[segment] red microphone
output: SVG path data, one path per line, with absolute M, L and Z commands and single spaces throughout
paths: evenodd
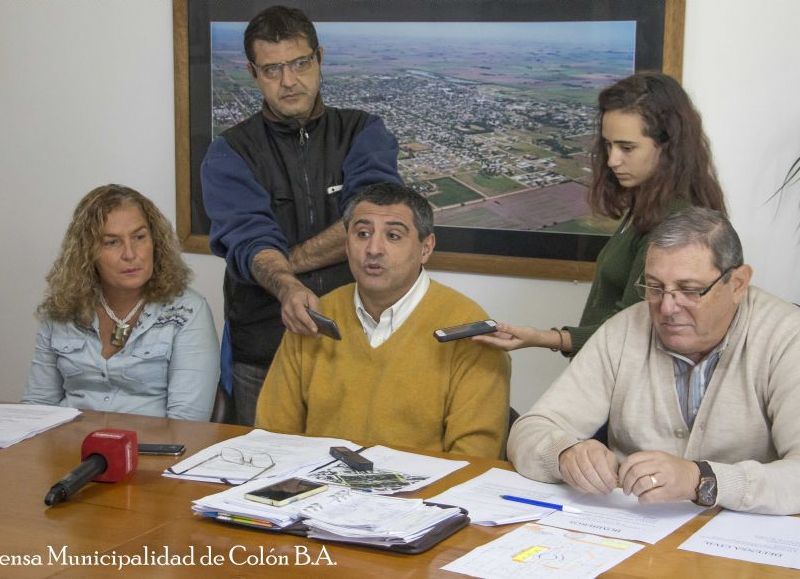
M 56 483 L 50 490 L 44 500 L 46 505 L 51 506 L 65 500 L 91 480 L 99 482 L 118 482 L 128 477 L 136 470 L 138 462 L 137 434 L 133 431 L 113 429 L 105 429 L 92 432 L 84 439 L 81 449 L 81 464 Z

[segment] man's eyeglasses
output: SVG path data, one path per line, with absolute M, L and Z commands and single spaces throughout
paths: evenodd
M 708 294 L 715 285 L 732 271 L 740 266 L 732 266 L 724 271 L 720 276 L 704 288 L 681 288 L 673 290 L 667 290 L 661 287 L 648 285 L 640 281 L 634 284 L 638 295 L 642 299 L 652 303 L 661 303 L 665 294 L 670 294 L 677 305 L 684 307 L 694 307 L 698 305 L 703 297 Z
M 256 71 L 259 71 L 262 76 L 269 80 L 276 80 L 281 77 L 284 67 L 288 67 L 291 72 L 295 74 L 301 74 L 309 71 L 317 57 L 317 49 L 309 55 L 304 56 L 288 61 L 279 63 L 267 64 L 260 66 L 253 62 L 250 63 Z
M 260 470 L 254 474 L 244 482 L 248 482 L 259 477 L 265 472 L 275 466 L 274 460 L 270 454 L 266 452 L 250 452 L 234 447 L 223 447 L 221 451 L 184 470 L 179 472 L 169 468 L 167 470 L 176 475 L 184 475 L 204 464 L 216 459 L 220 459 L 226 462 L 233 464 L 252 467 Z

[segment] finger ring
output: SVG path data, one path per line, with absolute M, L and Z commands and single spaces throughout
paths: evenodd
M 651 474 L 650 476 L 650 480 L 652 484 L 652 488 L 654 488 L 658 486 L 658 484 L 657 480 L 654 475 Z

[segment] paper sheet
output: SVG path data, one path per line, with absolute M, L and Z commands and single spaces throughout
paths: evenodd
M 286 527 L 302 519 L 309 529 L 309 536 L 340 541 L 353 541 L 371 544 L 406 544 L 423 536 L 440 523 L 452 517 L 460 516 L 459 508 L 447 509 L 424 505 L 422 499 L 405 499 L 362 493 L 345 488 L 332 486 L 322 492 L 286 505 L 278 507 L 246 499 L 245 494 L 263 486 L 263 481 L 251 481 L 215 494 L 204 497 L 193 502 L 193 511 L 204 516 L 263 527 Z
M 503 500 L 500 496 L 505 494 L 519 496 L 532 496 L 532 481 L 516 472 L 496 468 L 492 469 L 464 483 L 455 486 L 434 497 L 427 499 L 431 502 L 454 505 L 465 508 L 469 513 L 471 523 L 486 526 L 498 525 L 535 520 L 554 511 L 534 506 Z
M 339 461 L 302 475 L 305 478 L 328 484 L 347 486 L 355 490 L 380 494 L 393 494 L 399 492 L 409 492 L 417 490 L 432 483 L 469 464 L 468 461 L 451 460 L 400 451 L 381 446 L 375 446 L 361 452 L 362 456 L 373 462 L 373 471 L 361 472 L 354 471 Z
M 492 469 L 483 474 L 427 500 L 460 506 L 468 510 L 473 523 L 486 525 L 501 524 L 537 519 L 541 524 L 616 538 L 655 543 L 698 514 L 704 509 L 689 502 L 654 505 L 639 505 L 635 495 L 625 496 L 619 488 L 607 496 L 585 495 L 564 484 L 549 484 L 530 480 L 517 473 L 498 469 Z M 583 510 L 582 514 L 572 514 L 506 501 L 500 498 L 504 493 L 563 505 L 567 504 Z
M 442 569 L 475 577 L 508 579 L 540 577 L 592 578 L 606 571 L 644 547 L 635 543 L 543 526 L 536 523 L 528 523 L 446 565 Z
M 81 413 L 78 409 L 58 406 L 23 404 L 0 404 L 0 448 L 4 448 L 49 429 L 72 420 Z
M 582 514 L 572 514 L 559 511 L 554 511 L 538 520 L 541 524 L 616 538 L 654 543 L 665 537 L 690 520 L 705 509 L 688 501 L 650 505 L 640 505 L 636 496 L 632 495 L 625 496 L 622 490 L 618 488 L 608 495 L 601 496 L 585 495 L 565 485 L 549 485 L 532 481 L 536 485 L 542 485 L 542 492 L 549 491 L 549 496 L 536 496 L 542 500 L 562 504 L 569 504 L 582 510 Z
M 257 475 L 257 481 L 269 482 L 295 476 L 328 484 L 344 486 L 357 490 L 379 494 L 389 494 L 414 491 L 432 483 L 467 465 L 469 461 L 459 461 L 427 456 L 395 450 L 382 446 L 377 446 L 364 450 L 361 454 L 374 463 L 374 472 L 357 472 L 330 457 L 330 446 L 344 446 L 353 450 L 359 450 L 359 446 L 349 440 L 281 434 L 255 429 L 247 434 L 215 444 L 183 460 L 164 472 L 164 476 L 182 479 L 240 484 Z M 239 465 L 225 461 L 218 455 L 223 447 L 235 447 L 247 453 L 269 452 L 276 466 L 259 475 L 260 469 L 251 465 Z
M 800 569 L 800 518 L 795 517 L 762 515 L 722 511 L 682 544 L 679 548 L 688 551 L 764 564 Z
M 301 470 L 305 471 L 331 461 L 329 450 L 331 446 L 345 446 L 353 450 L 358 450 L 359 446 L 349 441 L 341 439 L 312 437 L 274 433 L 258 429 L 255 429 L 245 435 L 229 439 L 213 445 L 179 462 L 163 473 L 167 477 L 235 484 L 239 484 L 258 474 L 261 469 L 248 464 L 238 465 L 224 460 L 218 455 L 223 447 L 235 447 L 249 454 L 269 452 L 276 466 L 258 476 L 258 480 L 267 481 L 287 478 Z

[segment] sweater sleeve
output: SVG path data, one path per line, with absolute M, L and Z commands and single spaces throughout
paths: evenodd
M 518 472 L 529 478 L 543 482 L 562 482 L 559 467 L 559 456 L 564 450 L 581 441 L 589 439 L 607 420 L 609 416 L 616 372 L 615 355 L 609 352 L 610 346 L 625 340 L 610 340 L 609 323 L 598 330 L 582 351 L 539 399 L 530 410 L 517 420 L 511 430 L 508 446 L 508 455 Z
M 362 187 L 370 184 L 382 182 L 403 183 L 397 168 L 397 160 L 399 148 L 396 138 L 388 130 L 381 119 L 371 114 L 364 127 L 354 138 L 349 151 L 343 163 L 344 189 L 339 198 L 340 209 L 342 213 L 352 198 Z
M 776 330 L 777 339 L 773 339 L 771 344 L 761 346 L 772 351 L 772 363 L 763 371 L 768 372 L 768 386 L 765 414 L 771 426 L 770 432 L 777 459 L 771 462 L 747 460 L 732 464 L 708 461 L 717 478 L 718 490 L 717 505 L 732 510 L 766 514 L 785 515 L 800 513 L 800 422 L 800 332 L 796 332 L 789 340 L 784 333 Z M 747 436 L 747 432 L 739 432 L 738 436 Z M 779 338 L 783 343 L 777 344 Z
M 257 181 L 244 160 L 228 144 L 223 137 L 217 137 L 211 144 L 201 166 L 201 177 L 204 205 L 211 222 L 209 241 L 211 250 L 214 254 L 225 258 L 229 270 L 240 279 L 254 283 L 250 270 L 252 260 L 258 252 L 264 249 L 275 249 L 288 255 L 288 244 L 271 208 L 271 195 Z
M 569 356 L 575 356 L 603 323 L 617 313 L 630 306 L 641 301 L 636 291 L 635 284 L 643 274 L 647 245 L 647 237 L 645 236 L 639 242 L 638 248 L 631 265 L 623 293 L 611 308 L 602 313 L 601 320 L 597 323 L 575 326 L 562 327 L 570 333 L 572 344 L 572 351 Z M 587 307 L 591 307 L 587 302 Z
M 306 405 L 303 391 L 301 365 L 304 337 L 290 332 L 286 332 L 267 374 L 257 402 L 255 421 L 255 426 L 274 432 L 289 433 L 304 433 L 306 429 Z
M 508 429 L 510 366 L 510 359 L 507 353 L 470 340 L 460 340 L 456 343 L 451 372 L 451 385 L 444 425 L 443 448 L 448 452 L 491 458 L 502 458 Z

